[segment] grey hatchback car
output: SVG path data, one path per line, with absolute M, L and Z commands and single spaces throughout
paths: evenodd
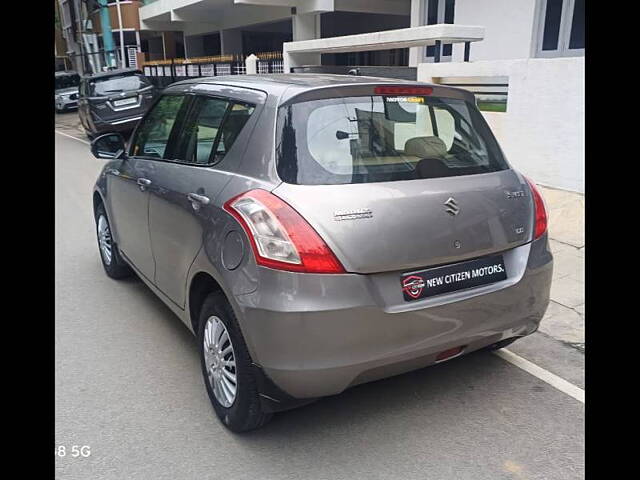
M 421 83 L 357 76 L 286 74 L 199 78 L 171 84 L 140 121 L 127 146 L 119 133 L 101 135 L 91 143 L 95 157 L 109 159 L 95 185 L 93 200 L 99 249 L 106 274 L 116 279 L 136 273 L 197 336 L 204 384 L 217 416 L 233 432 L 260 428 L 274 413 L 342 392 L 349 387 L 431 365 L 483 348 L 499 348 L 536 330 L 548 304 L 552 272 L 545 205 L 535 185 L 510 167 L 475 103 L 473 95 L 465 90 Z

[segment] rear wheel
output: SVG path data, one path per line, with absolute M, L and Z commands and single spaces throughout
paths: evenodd
M 118 248 L 112 237 L 110 225 L 105 210 L 104 205 L 100 204 L 96 209 L 95 215 L 97 236 L 100 255 L 104 269 L 108 276 L 115 279 L 125 278 L 131 276 L 133 272 L 129 266 L 122 258 L 119 253 Z
M 262 412 L 256 380 L 253 373 L 250 356 L 230 304 L 221 292 L 213 292 L 206 298 L 201 309 L 199 321 L 198 338 L 202 371 L 207 392 L 217 416 L 227 428 L 235 432 L 242 432 L 256 429 L 266 424 L 272 415 Z

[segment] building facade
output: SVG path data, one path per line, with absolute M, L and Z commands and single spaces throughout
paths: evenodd
M 584 55 L 584 0 L 145 0 L 140 10 L 141 30 L 151 32 L 148 37 L 155 38 L 144 51 L 157 58 L 162 52 L 161 32 L 173 32 L 169 43 L 179 43 L 180 47 L 170 46 L 171 53 L 175 50 L 185 54 L 183 58 L 224 54 L 241 54 L 246 56 L 252 53 L 280 50 L 285 41 L 314 39 L 435 24 L 482 25 L 486 30 L 486 39 L 473 47 L 470 60 L 495 60 Z M 435 46 L 412 48 L 402 52 L 380 51 L 322 55 L 322 65 L 416 65 L 435 61 Z M 444 45 L 441 50 L 440 62 L 463 61 L 463 45 Z
M 144 66 L 153 75 L 163 76 L 163 85 L 181 77 L 246 72 L 242 60 L 251 54 L 271 58 L 263 52 L 283 52 L 283 44 L 292 45 L 302 41 L 381 32 L 412 31 L 423 26 L 449 24 L 463 28 L 481 27 L 485 34 L 468 49 L 464 43 L 424 43 L 420 46 L 374 50 L 317 51 L 304 56 L 306 65 L 315 66 L 310 71 L 347 72 L 336 67 L 345 66 L 381 67 L 374 73 L 363 68 L 363 73 L 402 78 L 461 86 L 473 91 L 480 107 L 512 163 L 542 185 L 584 192 L 584 114 L 585 0 L 147 0 L 141 1 L 108 1 L 112 32 L 119 58 L 124 58 L 127 66 L 141 66 L 143 62 L 156 62 L 155 66 Z M 61 26 L 72 58 L 86 58 L 85 70 L 105 68 L 100 62 L 102 42 L 95 1 L 60 0 Z M 82 15 L 75 14 L 78 27 L 72 36 L 73 14 L 68 7 L 75 4 Z M 197 63 L 221 58 L 230 64 L 216 65 Z M 282 71 L 282 61 L 279 69 L 258 67 L 258 73 Z M 92 54 L 73 57 L 79 46 Z M 78 17 L 89 19 L 83 26 L 78 23 Z M 409 76 L 397 76 L 400 70 L 410 72 Z
M 73 64 L 75 71 L 86 73 L 92 73 L 104 70 L 109 65 L 105 55 L 102 25 L 100 16 L 101 8 L 100 3 L 96 0 L 55 0 L 58 2 L 61 31 L 66 43 L 66 53 Z M 104 8 L 108 10 L 109 22 L 115 50 L 116 67 L 136 67 L 142 59 L 142 38 L 138 13 L 141 2 L 134 0 L 106 0 Z

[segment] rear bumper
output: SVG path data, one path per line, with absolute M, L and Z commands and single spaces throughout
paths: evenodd
M 434 297 L 426 302 L 406 303 L 402 300 L 396 302 L 400 292 L 399 272 L 374 275 L 314 275 L 283 272 L 259 268 L 259 289 L 249 294 L 236 296 L 235 301 L 240 313 L 238 318 L 253 358 L 271 381 L 290 398 L 303 399 L 337 394 L 351 386 L 434 364 L 438 353 L 453 347 L 464 346 L 467 353 L 511 337 L 529 335 L 535 331 L 547 308 L 552 274 L 552 259 L 546 236 L 504 254 L 510 280 L 489 286 L 492 291 L 476 289 Z

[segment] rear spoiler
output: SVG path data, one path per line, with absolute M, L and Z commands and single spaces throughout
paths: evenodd
M 314 100 L 343 97 L 365 96 L 380 95 L 380 93 L 376 93 L 376 87 L 396 87 L 400 89 L 422 88 L 427 87 L 432 89 L 431 96 L 457 99 L 469 101 L 475 104 L 475 95 L 470 91 L 460 88 L 424 83 L 399 83 L 383 82 L 373 83 L 361 83 L 349 85 L 337 85 L 324 86 L 310 89 L 288 96 L 285 93 L 281 99 L 279 107 L 282 107 L 301 102 Z

